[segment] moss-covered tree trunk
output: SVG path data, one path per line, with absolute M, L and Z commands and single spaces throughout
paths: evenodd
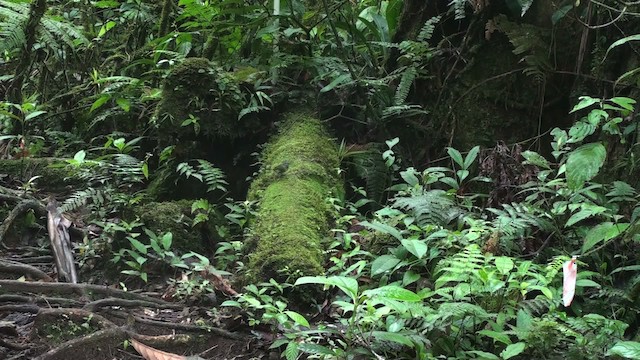
M 328 235 L 331 210 L 326 198 L 341 196 L 343 190 L 337 171 L 339 162 L 336 144 L 331 140 L 322 123 L 309 113 L 299 112 L 288 115 L 281 128 L 280 133 L 269 142 L 262 155 L 262 171 L 253 183 L 249 192 L 249 199 L 259 200 L 259 208 L 256 221 L 252 225 L 248 247 L 248 281 L 267 280 L 271 278 L 282 280 L 292 275 L 296 278 L 302 275 L 317 275 L 323 272 L 323 254 L 322 239 Z

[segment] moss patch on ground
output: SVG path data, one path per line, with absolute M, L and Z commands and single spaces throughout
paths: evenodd
M 204 254 L 212 249 L 206 249 L 201 232 L 197 229 L 192 228 L 191 207 L 191 201 L 187 200 L 179 200 L 181 201 L 151 202 L 136 208 L 135 213 L 145 225 L 150 230 L 159 235 L 164 233 L 171 232 L 173 236 L 173 247 L 182 252 L 187 252 L 192 251 Z
M 40 184 L 46 185 L 47 192 L 62 193 L 73 190 L 73 187 L 82 183 L 82 181 L 79 177 L 75 176 L 73 171 L 63 166 L 61 167 L 51 166 L 64 162 L 60 159 L 48 158 L 24 158 L 22 159 L 4 159 L 0 160 L 0 180 L 10 186 L 21 185 L 27 182 L 36 175 L 40 177 L 34 180 L 36 186 Z
M 269 144 L 263 153 L 263 170 L 251 186 L 248 197 L 259 200 L 260 204 L 256 220 L 251 228 L 251 236 L 247 244 L 249 259 L 247 276 L 249 281 L 270 280 L 268 279 L 284 280 L 306 275 L 318 275 L 323 273 L 323 255 L 322 240 L 328 234 L 331 211 L 326 199 L 331 196 L 341 196 L 343 191 L 337 172 L 339 161 L 336 145 L 330 138 L 322 123 L 307 112 L 291 113 L 286 118 L 279 134 Z

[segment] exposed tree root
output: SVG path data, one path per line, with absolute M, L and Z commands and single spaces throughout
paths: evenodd
M 15 273 L 28 276 L 35 280 L 41 280 L 47 282 L 51 282 L 54 280 L 52 278 L 42 271 L 35 267 L 30 265 L 8 260 L 4 260 L 0 259 L 0 272 L 4 272 Z
M 118 298 L 110 297 L 111 298 L 102 299 L 91 302 L 84 305 L 83 309 L 90 311 L 94 311 L 100 308 L 105 307 L 113 306 L 128 307 L 130 308 L 135 307 L 145 307 L 168 308 L 180 309 L 184 307 L 181 305 L 173 304 L 159 305 L 159 303 L 142 300 L 130 300 Z
M 121 343 L 129 337 L 124 327 L 111 327 L 106 329 L 100 330 L 86 336 L 74 339 L 66 342 L 57 347 L 50 350 L 33 359 L 36 360 L 40 360 L 71 359 L 70 355 L 77 352 L 81 352 L 81 350 L 92 347 L 99 348 L 100 344 L 106 341 L 109 343 Z
M 91 294 L 98 294 L 118 298 L 143 301 L 155 304 L 155 307 L 173 308 L 177 305 L 162 300 L 134 293 L 99 285 L 87 284 L 82 283 L 78 284 L 49 282 L 51 283 L 35 282 L 27 282 L 12 280 L 0 280 L 0 293 L 4 293 L 8 292 L 15 293 L 21 292 L 26 293 L 45 293 L 68 294 L 76 294 L 80 295 Z
M 158 327 L 162 327 L 177 330 L 189 331 L 208 332 L 223 337 L 234 340 L 243 341 L 248 341 L 250 338 L 246 336 L 228 331 L 220 328 L 210 327 L 204 327 L 190 324 L 172 323 L 148 319 L 143 318 L 136 316 L 134 316 L 135 321 L 141 323 Z

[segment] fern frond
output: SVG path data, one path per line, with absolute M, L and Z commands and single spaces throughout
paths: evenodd
M 91 187 L 86 189 L 77 191 L 72 194 L 69 198 L 64 201 L 60 208 L 62 212 L 68 212 L 76 210 L 91 203 L 94 206 L 100 206 L 104 204 L 109 198 L 107 193 L 103 190 L 96 189 Z
M 204 182 L 207 186 L 207 192 L 211 192 L 216 190 L 227 191 L 226 186 L 228 183 L 225 179 L 225 175 L 223 171 L 215 166 L 209 162 L 205 160 L 198 160 L 199 164 L 199 171 L 203 178 Z
M 432 36 L 435 29 L 435 25 L 441 20 L 441 16 L 436 16 L 427 20 L 421 29 L 417 37 L 418 41 L 422 42 L 430 40 Z
M 394 201 L 393 206 L 407 211 L 416 219 L 416 223 L 420 226 L 435 225 L 445 226 L 462 214 L 462 210 L 457 207 L 451 195 L 442 190 L 431 190 L 421 195 L 405 197 L 397 197 Z
M 412 85 L 414 81 L 417 76 L 417 69 L 413 66 L 409 66 L 404 72 L 401 78 L 401 80 L 397 88 L 394 101 L 396 106 L 404 104 L 407 98 Z
M 548 232 L 554 231 L 554 227 L 552 223 L 548 218 L 545 213 L 536 208 L 522 204 L 516 203 L 502 205 L 503 209 L 489 208 L 488 210 L 496 216 L 492 222 L 493 227 L 500 231 L 502 241 L 509 241 L 521 238 L 525 236 L 533 230 L 542 230 Z

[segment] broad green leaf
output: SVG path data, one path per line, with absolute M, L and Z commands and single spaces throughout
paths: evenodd
M 167 232 L 162 236 L 161 243 L 163 247 L 165 250 L 169 250 L 171 246 L 172 242 L 172 234 L 171 232 Z
M 411 291 L 398 286 L 391 285 L 384 286 L 364 291 L 363 294 L 373 299 L 378 299 L 383 298 L 401 301 L 414 302 L 418 302 L 422 300 L 420 296 Z
M 472 351 L 468 351 L 468 353 L 476 355 L 476 358 L 482 360 L 499 360 L 500 358 L 494 354 L 483 351 L 477 350 L 470 350 Z
M 129 100 L 125 98 L 117 98 L 116 101 L 116 103 L 123 111 L 128 112 L 129 112 L 131 104 Z
M 607 351 L 606 356 L 620 356 L 627 359 L 640 359 L 640 342 L 630 341 L 620 341 L 614 344 L 612 348 Z
M 25 121 L 27 121 L 37 117 L 47 112 L 45 111 L 35 111 L 30 113 L 25 116 Z
M 415 282 L 419 280 L 421 275 L 412 270 L 409 270 L 404 273 L 402 283 L 403 286 L 406 286 Z
M 428 252 L 428 248 L 425 242 L 421 240 L 407 240 L 403 239 L 401 242 L 404 248 L 416 257 L 416 258 L 420 259 Z
M 479 146 L 474 146 L 469 152 L 466 156 L 464 160 L 463 169 L 469 169 L 478 156 L 480 148 Z
M 640 265 L 629 265 L 631 266 L 626 266 L 617 268 L 610 273 L 612 274 L 624 271 L 640 271 Z
M 412 340 L 407 336 L 401 334 L 388 332 L 384 331 L 374 331 L 370 334 L 379 341 L 387 341 L 399 343 L 408 346 L 413 346 Z
M 583 121 L 577 121 L 569 130 L 569 143 L 578 143 L 584 140 L 588 136 L 592 135 L 596 131 L 596 126 L 590 123 Z
M 364 221 L 359 224 L 370 229 L 381 232 L 381 233 L 388 234 L 399 240 L 402 240 L 402 236 L 400 232 L 395 228 L 386 224 L 381 223 L 377 221 L 370 222 Z
M 580 210 L 571 216 L 566 222 L 565 227 L 569 227 L 587 218 L 601 214 L 608 210 L 607 208 L 600 206 L 593 205 L 589 204 L 583 204 Z
M 148 250 L 146 245 L 137 240 L 132 238 L 128 238 L 129 241 L 132 245 L 139 253 L 143 254 L 147 254 L 147 252 Z
M 500 256 L 500 257 L 495 258 L 495 263 L 496 267 L 500 273 L 504 275 L 505 274 L 509 273 L 514 267 L 514 263 L 512 259 L 508 257 L 504 256 Z
M 74 160 L 78 163 L 82 163 L 86 157 L 86 152 L 83 150 L 79 150 L 74 156 Z
M 336 87 L 345 83 L 346 83 L 351 80 L 350 74 L 343 74 L 334 79 L 333 81 L 321 89 L 320 92 L 322 93 L 330 91 Z
M 95 101 L 92 105 L 89 111 L 90 113 L 99 108 L 107 102 L 111 97 L 109 94 L 104 94 Z
M 494 340 L 495 341 L 503 343 L 506 345 L 512 344 L 508 334 L 505 333 L 500 331 L 486 330 L 481 330 L 477 332 L 479 333 L 478 334 L 488 337 Z
M 342 290 L 346 294 L 351 297 L 354 302 L 357 298 L 358 292 L 358 284 L 357 280 L 352 278 L 339 276 L 332 276 L 328 277 L 318 276 L 308 276 L 297 279 L 294 285 L 313 284 L 320 284 L 330 286 L 335 286 Z
M 465 166 L 464 165 L 464 162 L 461 153 L 457 150 L 451 147 L 447 147 L 447 152 L 454 162 L 461 167 Z
M 558 21 L 565 17 L 568 12 L 573 8 L 573 4 L 569 4 L 561 7 L 553 13 L 551 18 L 553 26 L 554 25 L 556 25 Z
M 627 229 L 629 225 L 628 223 L 623 223 L 615 224 L 611 222 L 604 222 L 594 227 L 587 233 L 582 249 L 582 253 L 585 253 L 601 242 L 605 242 L 612 239 L 616 237 Z
M 392 255 L 382 255 L 377 258 L 372 262 L 371 267 L 371 272 L 372 276 L 380 275 L 394 268 L 399 264 L 401 260 L 396 257 Z
M 599 142 L 597 143 L 590 143 L 581 146 L 569 154 L 566 164 L 566 175 L 569 188 L 576 190 L 582 187 L 585 182 L 590 180 L 597 175 L 605 160 L 606 156 L 606 148 Z
M 634 34 L 636 35 L 631 35 L 618 40 L 612 43 L 609 47 L 606 53 L 604 58 L 606 59 L 606 58 L 611 50 L 630 41 L 635 41 L 640 40 L 640 34 Z
M 325 346 L 320 345 L 311 343 L 301 342 L 298 346 L 298 350 L 299 350 L 305 353 L 310 354 L 319 355 L 317 354 L 332 356 L 335 358 L 336 352 Z M 285 341 L 289 341 L 288 339 L 284 339 Z
M 634 104 L 636 104 L 636 100 L 630 98 L 624 97 L 615 97 L 607 100 L 627 110 L 632 111 L 633 111 L 634 107 Z
M 601 288 L 600 284 L 599 284 L 592 280 L 586 279 L 580 279 L 576 281 L 576 287 L 590 287 Z
M 298 324 L 306 327 L 310 327 L 310 326 L 308 322 L 305 317 L 298 313 L 293 311 L 284 311 L 285 314 L 292 320 Z
M 514 344 L 508 345 L 506 349 L 502 351 L 500 355 L 501 355 L 502 359 L 509 359 L 520 354 L 524 351 L 526 344 L 523 342 L 519 342 Z
M 579 103 L 575 105 L 573 109 L 569 112 L 571 113 L 575 112 L 593 105 L 600 102 L 601 100 L 597 98 L 593 98 L 586 96 L 583 96 L 579 97 Z

